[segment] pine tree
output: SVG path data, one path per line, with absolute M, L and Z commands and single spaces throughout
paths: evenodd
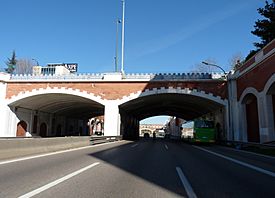
M 6 62 L 7 68 L 5 70 L 6 72 L 12 74 L 15 69 L 17 61 L 16 58 L 15 50 L 14 52 L 13 50 L 12 57 L 7 59 L 9 60 Z
M 270 4 L 269 5 L 268 1 L 265 1 L 266 4 L 264 8 L 260 8 L 258 9 L 258 13 L 262 15 L 266 19 L 258 20 L 256 21 L 254 26 L 255 30 L 253 31 L 251 31 L 251 33 L 261 38 L 261 42 L 259 43 L 254 43 L 255 46 L 259 49 L 263 48 L 264 46 L 275 38 L 275 0 L 272 0 L 274 1 Z
M 247 60 L 255 54 L 267 44 L 275 38 L 275 0 L 272 0 L 272 3 L 269 4 L 268 1 L 265 1 L 265 5 L 264 8 L 261 8 L 257 9 L 258 13 L 264 17 L 264 19 L 260 20 L 259 19 L 256 21 L 254 26 L 255 30 L 251 31 L 251 33 L 261 38 L 261 42 L 258 43 L 256 42 L 255 41 L 254 46 L 258 49 L 253 50 L 252 49 L 246 58 L 246 60 Z

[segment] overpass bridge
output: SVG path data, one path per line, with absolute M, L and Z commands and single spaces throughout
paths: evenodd
M 104 115 L 104 136 L 116 136 L 121 135 L 125 138 L 132 139 L 138 138 L 139 130 L 139 121 L 152 116 L 163 115 L 176 116 L 188 120 L 201 116 L 210 117 L 221 125 L 224 139 L 245 141 L 262 142 L 275 140 L 274 128 L 275 96 L 275 41 L 273 41 L 264 48 L 234 72 L 230 72 L 225 78 L 222 74 L 187 73 L 169 74 L 132 74 L 110 73 L 88 74 L 52 75 L 12 75 L 0 73 L 0 108 L 1 112 L 0 119 L 0 137 L 7 137 L 26 136 L 28 131 L 33 136 L 47 137 L 52 136 L 87 135 L 87 125 L 89 118 Z
M 120 73 L 106 73 L 102 74 L 77 74 L 53 76 L 17 75 L 10 76 L 6 74 L 1 74 L 3 78 L 7 78 L 2 80 L 2 99 L 3 103 L 2 108 L 6 115 L 2 118 L 4 130 L 0 136 L 24 136 L 26 132 L 19 132 L 21 127 L 32 134 L 44 137 L 49 136 L 80 135 L 86 134 L 86 124 L 89 118 L 97 116 L 104 115 L 104 134 L 108 136 L 122 135 L 126 138 L 137 138 L 139 133 L 139 121 L 145 118 L 158 115 L 165 115 L 178 116 L 185 119 L 192 119 L 205 114 L 215 112 L 225 112 L 227 107 L 226 82 L 225 78 L 219 74 L 197 74 L 193 73 L 185 74 L 129 74 L 123 75 Z

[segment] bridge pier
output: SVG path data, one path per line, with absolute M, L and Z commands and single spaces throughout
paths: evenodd
M 6 81 L 9 80 L 10 76 L 9 74 L 4 73 L 0 73 L 0 113 L 0 137 L 11 137 L 15 135 L 11 129 L 12 126 L 13 128 L 14 123 L 10 123 L 10 115 L 11 117 L 13 113 L 9 107 L 7 106 L 5 98 L 6 97 L 6 93 L 7 85 Z
M 120 128 L 121 120 L 119 110 L 119 105 L 117 101 L 107 101 L 106 105 L 105 103 L 104 114 L 104 135 L 107 136 L 119 136 L 120 134 Z
M 266 120 L 267 132 L 267 137 L 269 138 L 265 140 L 267 141 L 271 141 L 275 139 L 275 132 L 274 128 L 275 128 L 274 124 L 275 124 L 274 122 L 275 118 L 274 120 L 273 106 L 272 95 L 266 95 L 266 97 L 264 99 L 264 109 L 263 109 Z
M 227 121 L 227 126 L 226 126 L 228 130 L 227 133 L 227 140 L 237 141 L 241 141 L 242 137 L 240 136 L 239 129 L 239 112 L 237 96 L 237 88 L 236 79 L 233 78 L 231 73 L 229 73 L 228 76 L 227 86 L 228 90 L 228 96 L 227 115 L 226 113 Z
M 137 140 L 139 137 L 139 120 L 132 116 L 124 113 L 122 114 L 121 125 L 121 131 L 124 139 L 133 140 Z
M 259 93 L 258 100 L 258 104 L 259 128 L 260 138 L 260 142 L 266 142 L 274 140 L 274 124 L 273 111 L 272 113 L 273 107 L 272 100 L 272 96 L 267 94 L 263 91 L 264 92 Z

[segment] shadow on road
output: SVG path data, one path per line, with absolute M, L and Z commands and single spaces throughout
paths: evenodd
M 91 153 L 90 156 L 97 158 L 107 163 L 142 179 L 152 183 L 164 189 L 177 194 L 181 196 L 186 196 L 184 189 L 179 179 L 175 168 L 177 165 L 173 160 L 171 154 L 170 156 L 168 152 L 164 145 L 167 143 L 171 143 L 171 141 L 167 141 L 162 139 L 158 139 L 154 140 L 150 138 L 148 139 L 141 139 L 140 141 L 127 143 L 122 145 L 94 153 Z M 137 147 L 133 145 L 138 144 Z

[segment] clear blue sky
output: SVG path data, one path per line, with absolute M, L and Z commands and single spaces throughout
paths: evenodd
M 264 6 L 264 0 L 199 0 L 195 1 L 179 0 L 126 0 L 125 37 L 125 73 L 132 73 L 187 72 L 192 70 L 195 65 L 206 59 L 212 59 L 226 70 L 229 70 L 229 60 L 235 53 L 240 53 L 245 57 L 251 49 L 254 49 L 253 43 L 259 39 L 250 33 L 253 28 L 254 23 L 260 16 L 256 9 Z M 1 0 L 0 23 L 1 28 L 0 45 L 0 68 L 5 67 L 5 62 L 14 49 L 18 58 L 36 58 L 41 65 L 58 62 L 75 62 L 79 64 L 79 72 L 86 72 L 93 73 L 114 71 L 114 64 L 116 29 L 116 19 L 121 16 L 121 0 L 116 0 Z

